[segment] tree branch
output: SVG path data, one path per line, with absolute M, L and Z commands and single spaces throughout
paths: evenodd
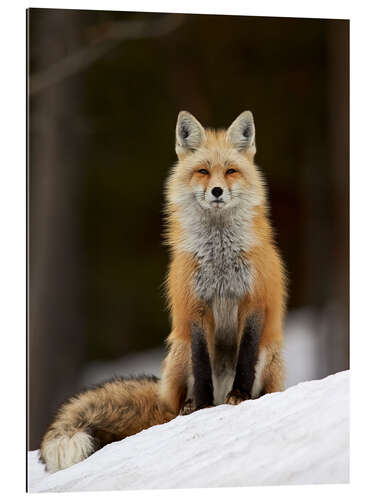
M 107 23 L 94 30 L 98 35 L 86 46 L 67 56 L 38 73 L 29 77 L 29 95 L 32 96 L 49 87 L 86 68 L 102 57 L 108 52 L 125 40 L 133 40 L 143 38 L 154 38 L 167 35 L 182 25 L 186 17 L 182 14 L 167 14 L 160 19 L 151 22 L 147 21 L 136 21 L 114 22 Z

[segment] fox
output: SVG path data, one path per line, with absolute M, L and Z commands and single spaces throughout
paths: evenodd
M 178 115 L 175 133 L 175 146 L 177 161 L 170 171 L 165 188 L 166 242 L 171 257 L 165 284 L 171 322 L 171 331 L 166 341 L 168 350 L 162 365 L 161 378 L 143 376 L 132 378 L 117 378 L 78 394 L 61 407 L 40 443 L 40 459 L 51 473 L 79 462 L 107 444 L 128 437 L 152 426 L 168 422 L 178 416 L 221 404 L 233 405 L 284 389 L 283 330 L 287 296 L 286 271 L 274 237 L 271 224 L 264 176 L 254 161 L 256 152 L 254 119 L 251 111 L 243 111 L 227 129 L 204 128 L 191 113 L 182 110 Z

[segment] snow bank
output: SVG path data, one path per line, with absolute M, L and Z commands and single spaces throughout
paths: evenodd
M 345 371 L 318 381 L 305 382 L 293 387 L 282 393 L 269 394 L 257 400 L 244 402 L 237 406 L 224 405 L 199 411 L 187 416 L 177 418 L 166 424 L 153 427 L 120 442 L 110 444 L 84 461 L 65 470 L 52 474 L 46 473 L 38 460 L 38 451 L 29 452 L 29 492 L 112 490 L 152 488 L 177 488 L 331 483 L 344 483 L 349 481 L 349 372 Z

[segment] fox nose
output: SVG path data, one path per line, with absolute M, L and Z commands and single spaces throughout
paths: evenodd
M 223 189 L 219 187 L 214 187 L 211 192 L 213 195 L 214 196 L 217 198 L 221 196 L 223 192 Z

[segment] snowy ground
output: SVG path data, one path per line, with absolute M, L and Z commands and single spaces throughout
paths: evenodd
M 166 424 L 153 427 L 127 439 L 107 446 L 84 461 L 65 470 L 48 475 L 38 461 L 38 451 L 29 452 L 29 492 L 105 490 L 236 486 L 334 483 L 345 483 L 349 481 L 349 372 L 345 371 L 321 380 L 301 383 L 282 393 L 269 394 L 257 400 L 244 402 L 238 406 L 223 405 L 199 411 L 188 416 L 179 417 Z

